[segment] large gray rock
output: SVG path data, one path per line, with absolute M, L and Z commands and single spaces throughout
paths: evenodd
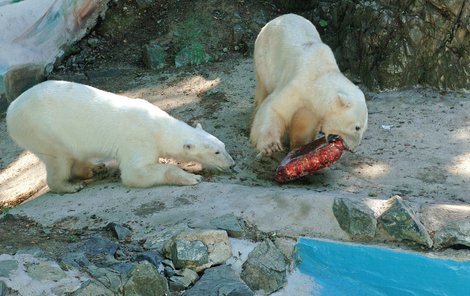
M 8 278 L 12 272 L 13 273 L 18 267 L 18 262 L 15 260 L 4 260 L 0 261 L 0 277 L 4 277 Z
M 27 272 L 30 277 L 39 281 L 58 281 L 65 278 L 67 276 L 65 272 L 56 264 L 51 264 L 51 262 L 40 262 L 37 264 L 27 266 Z
M 351 239 L 356 240 L 371 240 L 375 235 L 377 225 L 377 221 L 373 212 L 365 203 L 348 199 L 336 198 L 333 205 L 333 212 L 341 228 L 350 235 Z
M 95 279 L 109 289 L 115 293 L 117 293 L 122 285 L 121 279 L 121 275 L 120 273 L 109 268 L 99 267 L 91 264 L 86 267 L 86 271 Z
M 204 274 L 195 285 L 184 293 L 185 296 L 250 296 L 255 294 L 228 265 L 222 265 L 214 268 L 207 269 Z
M 72 295 L 75 296 L 89 296 L 94 295 L 107 296 L 111 296 L 115 295 L 114 293 L 106 288 L 101 284 L 94 280 L 89 280 L 82 284 Z
M 45 80 L 46 78 L 44 74 L 44 65 L 34 64 L 22 64 L 10 68 L 3 78 L 3 82 L 7 99 L 10 103 L 25 91 L 35 85 Z
M 210 220 L 210 225 L 218 229 L 225 230 L 231 238 L 232 237 L 239 238 L 244 236 L 245 230 L 245 228 L 244 221 L 240 218 L 232 214 L 225 214 L 227 215 L 220 216 Z
M 215 265 L 223 264 L 232 255 L 230 243 L 228 237 L 227 232 L 222 230 L 192 230 L 190 231 L 185 231 L 173 237 L 165 243 L 164 250 L 164 255 L 172 260 L 176 268 L 190 268 L 198 272 Z M 195 257 L 196 261 L 200 261 L 197 264 L 192 263 L 185 263 L 181 261 L 181 258 L 188 257 L 182 253 L 178 254 L 180 251 L 192 253 L 193 251 L 189 248 L 189 242 L 193 242 L 193 246 L 200 250 L 202 253 L 204 245 L 207 249 L 207 261 L 204 263 L 204 257 Z M 187 248 L 183 246 L 188 246 Z
M 167 295 L 169 291 L 168 283 L 165 277 L 159 273 L 155 267 L 150 263 L 146 261 L 142 261 L 141 263 L 137 264 L 131 272 L 129 279 L 123 288 L 124 295 L 129 296 L 140 296 Z
M 380 229 L 384 231 L 395 241 L 401 241 L 413 245 L 419 245 L 431 248 L 433 243 L 425 228 L 419 220 L 415 216 L 410 208 L 406 206 L 401 197 L 396 195 L 387 200 L 386 209 L 378 218 L 378 224 Z
M 188 268 L 197 269 L 201 266 L 208 264 L 208 250 L 202 241 L 196 240 L 193 241 L 176 239 L 171 246 L 170 257 L 174 264 L 176 268 Z
M 161 68 L 165 67 L 165 52 L 164 48 L 163 48 L 155 42 L 150 42 L 150 43 L 144 46 L 144 50 L 143 61 L 145 65 L 149 68 L 153 70 L 161 69 Z
M 434 246 L 437 248 L 444 248 L 452 246 L 460 245 L 470 247 L 470 220 L 468 219 L 452 222 L 446 225 L 436 233 L 433 239 L 434 241 Z
M 178 270 L 174 272 L 174 275 L 169 278 L 169 282 L 170 290 L 173 291 L 181 291 L 186 289 L 197 281 L 199 277 L 197 273 L 194 271 L 186 268 L 182 270 Z
M 213 59 L 206 51 L 203 44 L 197 42 L 192 44 L 185 47 L 178 52 L 175 57 L 175 64 L 176 68 L 191 65 L 196 65 L 209 62 L 213 60 Z
M 269 240 L 265 240 L 254 248 L 252 252 L 248 255 L 248 259 L 243 263 L 242 268 L 241 277 L 251 289 L 255 291 L 262 290 L 264 293 L 269 294 L 278 290 L 283 287 L 286 282 L 287 261 L 283 253 L 276 247 L 274 243 Z

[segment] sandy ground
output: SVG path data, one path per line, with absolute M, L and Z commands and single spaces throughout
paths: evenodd
M 332 167 L 318 172 L 304 179 L 282 186 L 284 188 L 300 188 L 317 192 L 348 192 L 363 197 L 385 199 L 394 194 L 399 194 L 406 199 L 413 200 L 421 199 L 454 203 L 470 201 L 470 145 L 470 95 L 459 93 L 439 93 L 431 90 L 414 89 L 397 92 L 366 93 L 369 112 L 369 126 L 359 150 L 353 154 L 348 152 Z M 191 124 L 201 123 L 206 130 L 225 142 L 227 149 L 237 162 L 234 172 L 226 174 L 203 173 L 206 182 L 239 184 L 250 186 L 279 187 L 272 179 L 276 167 L 284 154 L 258 161 L 254 159 L 255 151 L 248 145 L 249 125 L 251 119 L 254 84 L 252 59 L 244 58 L 173 72 L 165 72 L 160 74 L 128 71 L 129 75 L 117 77 L 102 77 L 86 82 L 79 76 L 57 78 L 79 81 L 132 97 L 139 97 L 147 99 L 176 117 Z M 0 163 L 0 205 L 14 205 L 18 199 L 22 200 L 39 192 L 44 193 L 44 172 L 34 156 L 24 152 L 11 141 L 6 132 L 5 119 L 0 120 Z
M 448 93 L 419 89 L 379 93 L 366 93 L 369 112 L 369 126 L 359 150 L 353 154 L 348 152 L 334 165 L 301 180 L 284 185 L 273 182 L 274 171 L 284 154 L 259 161 L 255 160 L 256 152 L 248 145 L 249 127 L 253 104 L 254 78 L 251 58 L 236 58 L 219 63 L 157 74 L 133 68 L 103 73 L 90 80 L 83 75 L 58 76 L 53 78 L 82 82 L 134 98 L 138 97 L 147 99 L 176 117 L 191 124 L 201 123 L 206 130 L 221 139 L 237 163 L 233 172 L 218 174 L 203 172 L 204 181 L 199 185 L 187 187 L 165 186 L 142 189 L 130 189 L 123 186 L 115 174 L 90 182 L 86 188 L 75 194 L 60 195 L 48 192 L 44 168 L 34 155 L 17 147 L 7 135 L 4 113 L 0 120 L 0 208 L 13 207 L 11 213 L 25 216 L 41 224 L 62 229 L 100 229 L 110 222 L 125 224 L 131 228 L 135 240 L 145 239 L 147 248 L 158 248 L 176 232 L 189 227 L 205 228 L 211 219 L 229 213 L 237 215 L 284 244 L 288 252 L 299 236 L 319 237 L 347 241 L 349 237 L 339 226 L 331 209 L 335 197 L 363 200 L 376 212 L 392 194 L 400 194 L 415 211 L 430 233 L 437 231 L 448 222 L 470 217 L 470 94 Z M 277 295 L 291 295 L 291 290 L 305 289 L 304 295 L 309 295 L 313 282 L 295 270 L 290 276 L 288 286 Z M 469 260 L 470 253 L 458 254 L 451 250 L 439 255 Z M 250 242 L 244 241 L 242 247 L 250 246 Z

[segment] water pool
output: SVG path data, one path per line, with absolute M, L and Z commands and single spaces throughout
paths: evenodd
M 421 254 L 404 252 L 382 248 L 321 240 L 301 238 L 297 244 L 297 256 L 300 261 L 298 268 L 301 272 L 312 277 L 314 284 L 312 295 L 328 296 L 343 295 L 351 296 L 358 295 L 364 296 L 369 295 L 426 296 L 435 295 L 458 296 L 470 296 L 470 261 L 463 262 L 445 259 L 433 258 Z

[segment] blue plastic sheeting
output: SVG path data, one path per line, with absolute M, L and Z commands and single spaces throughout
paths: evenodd
M 444 259 L 432 258 L 420 254 L 403 252 L 389 249 L 320 240 L 301 238 L 297 244 L 297 256 L 301 261 L 298 267 L 299 271 L 312 277 L 315 284 L 313 295 L 323 295 L 327 296 L 344 295 L 352 296 L 357 295 L 397 295 L 401 296 L 416 295 L 428 296 L 433 295 L 466 296 L 470 295 L 470 261 L 462 262 Z

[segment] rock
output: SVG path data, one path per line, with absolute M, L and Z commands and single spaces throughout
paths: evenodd
M 169 292 L 168 284 L 166 278 L 160 274 L 154 266 L 150 263 L 146 261 L 142 261 L 134 267 L 135 268 L 131 271 L 129 279 L 123 288 L 123 292 L 125 296 L 167 295 Z
M 206 52 L 204 46 L 200 43 L 194 43 L 186 47 L 185 47 L 178 52 L 175 57 L 175 64 L 176 68 L 191 65 L 195 65 L 205 63 L 212 61 L 212 57 Z
M 436 233 L 433 239 L 435 248 L 444 248 L 448 247 L 461 245 L 462 246 L 470 247 L 470 219 L 466 219 L 453 222 L 446 225 Z
M 71 253 L 67 253 L 62 257 L 61 261 L 61 265 L 65 267 L 67 269 L 74 268 L 79 269 L 87 266 L 91 264 L 90 262 L 83 252 L 69 252 Z
M 100 258 L 104 256 L 109 255 L 113 256 L 119 247 L 109 239 L 98 236 L 95 236 L 88 239 L 83 242 L 81 242 L 71 245 L 71 249 L 79 251 L 85 254 L 90 257 L 98 257 Z
M 58 281 L 65 278 L 66 274 L 57 264 L 53 264 L 50 262 L 39 262 L 38 264 L 34 264 L 27 266 L 27 272 L 30 277 L 39 281 Z
M 155 0 L 136 0 L 137 4 L 140 8 L 148 8 L 154 5 L 155 4 Z
M 8 101 L 11 102 L 15 99 L 21 94 L 28 89 L 37 84 L 45 80 L 46 78 L 44 74 L 44 65 L 34 64 L 23 64 L 21 65 L 17 65 L 10 68 L 4 77 L 4 85 L 6 96 Z
M 262 290 L 267 294 L 270 294 L 282 288 L 286 282 L 287 260 L 281 251 L 269 240 L 265 240 L 257 246 L 253 250 L 248 256 L 248 258 L 242 266 L 241 278 L 245 281 L 250 288 L 255 291 Z
M 164 259 L 160 253 L 155 251 L 147 251 L 140 253 L 136 256 L 136 260 L 139 262 L 144 261 L 144 260 L 149 262 L 155 266 L 158 269 L 162 263 Z
M 396 195 L 387 200 L 386 210 L 378 217 L 378 226 L 388 234 L 393 240 L 405 242 L 412 245 L 421 245 L 430 248 L 433 243 L 425 228 L 419 220 L 415 216 L 411 210 L 404 203 L 401 197 Z
M 370 1 L 365 0 L 355 1 L 334 1 L 320 0 L 313 11 L 311 20 L 317 27 L 324 42 L 332 47 L 338 63 L 342 69 L 348 69 L 351 73 L 359 76 L 364 84 L 373 89 L 390 89 L 420 84 L 442 89 L 467 89 L 470 84 L 470 76 L 465 73 L 470 73 L 470 43 L 468 39 L 470 32 L 470 10 L 463 0 L 449 1 L 433 1 L 429 3 L 421 1 L 390 1 L 386 0 Z M 320 20 L 324 23 L 333 25 L 320 26 Z
M 169 286 L 171 291 L 181 291 L 186 289 L 191 285 L 195 283 L 199 277 L 197 273 L 194 271 L 190 269 L 184 268 L 186 269 L 180 270 L 175 272 L 174 275 L 169 278 Z
M 165 50 L 159 45 L 155 42 L 150 42 L 150 43 L 144 46 L 143 57 L 143 61 L 145 65 L 149 68 L 153 70 L 157 70 L 162 68 L 165 67 Z
M 341 228 L 350 235 L 351 239 L 356 240 L 369 240 L 375 236 L 377 225 L 377 221 L 373 211 L 364 203 L 342 198 L 335 198 L 333 206 L 333 212 Z
M 109 289 L 115 293 L 117 293 L 122 285 L 121 280 L 121 274 L 113 269 L 108 268 L 98 267 L 92 264 L 91 264 L 86 267 L 86 271 L 94 278 L 104 286 Z
M 92 47 L 94 48 L 98 47 L 99 43 L 100 43 L 99 39 L 95 38 L 90 38 L 87 40 L 87 44 Z
M 15 260 L 4 260 L 0 261 L 0 277 L 4 277 L 8 278 L 12 272 L 14 272 L 18 267 L 18 262 Z
M 171 247 L 170 256 L 176 268 L 189 268 L 198 269 L 208 263 L 208 252 L 207 247 L 202 241 L 196 240 L 191 241 L 178 239 L 174 241 Z
M 7 292 L 7 287 L 4 281 L 0 281 L 0 296 L 5 296 Z
M 214 227 L 221 230 L 225 230 L 230 237 L 240 238 L 244 236 L 244 223 L 242 219 L 237 217 L 232 214 L 227 214 L 222 216 L 214 218 L 215 219 L 210 220 L 209 224 Z
M 164 253 L 167 258 L 171 258 L 176 268 L 182 268 L 186 267 L 194 270 L 197 272 L 201 271 L 211 266 L 221 264 L 231 257 L 231 252 L 230 241 L 229 243 L 227 232 L 222 230 L 192 230 L 183 232 L 175 236 L 167 242 L 164 247 Z M 183 250 L 182 247 L 186 247 L 190 245 L 188 242 L 194 242 L 194 241 L 198 242 L 191 244 L 201 252 L 195 259 L 200 262 L 196 266 L 194 260 L 189 266 L 177 262 L 184 257 L 176 256 L 176 251 Z M 208 255 L 206 263 L 202 263 L 205 261 L 203 254 L 203 246 L 207 248 Z M 186 250 L 190 254 L 195 251 Z M 189 258 L 187 255 L 181 254 L 185 257 Z M 202 241 L 202 245 L 198 243 Z M 195 253 L 191 255 L 195 257 Z
M 119 224 L 112 222 L 107 225 L 107 227 L 110 231 L 111 230 L 114 235 L 119 241 L 123 241 L 131 237 L 131 231 L 125 227 Z
M 241 25 L 240 24 L 236 24 L 233 28 L 233 42 L 236 44 L 240 44 L 242 41 L 243 43 L 243 39 L 245 32 L 245 31 Z
M 222 295 L 233 296 L 241 295 L 246 296 L 256 295 L 254 293 L 240 278 L 228 265 L 222 265 L 221 266 L 215 267 L 205 270 L 204 275 L 198 280 L 194 286 L 185 292 L 184 296 L 218 296 Z
M 111 296 L 115 295 L 115 294 L 96 281 L 94 280 L 89 280 L 82 284 L 81 287 L 72 294 L 74 296 L 89 296 L 94 295 L 107 296 Z

